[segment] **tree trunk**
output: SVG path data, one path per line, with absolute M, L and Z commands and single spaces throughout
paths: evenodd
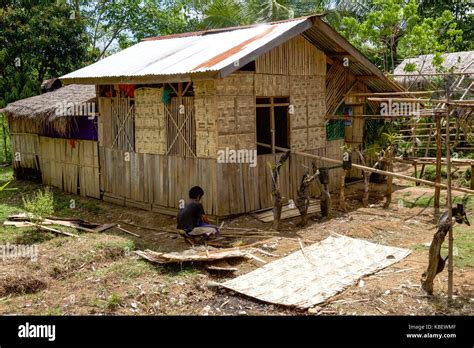
M 440 251 L 446 235 L 446 231 L 438 230 L 434 235 L 429 251 L 429 263 L 427 269 L 425 273 L 423 273 L 421 281 L 422 285 L 422 289 L 426 291 L 429 295 L 433 295 L 433 282 L 435 277 L 439 272 L 439 268 L 440 259 L 442 260 L 440 256 Z
M 347 170 L 343 170 L 342 175 L 340 181 L 339 203 L 339 208 L 341 211 L 346 212 L 348 211 L 348 206 L 346 202 L 345 201 L 345 178 L 347 174 Z
M 272 186 L 273 217 L 274 215 L 273 229 L 277 230 L 280 228 L 280 224 L 282 207 L 282 198 L 280 190 L 279 181 L 279 172 L 281 167 L 286 161 L 289 157 L 290 152 L 288 151 L 281 156 L 278 162 L 271 166 Z
M 318 170 L 310 176 L 307 172 L 304 174 L 300 183 L 300 185 L 297 191 L 297 198 L 295 203 L 300 213 L 301 219 L 299 225 L 304 227 L 307 223 L 307 212 L 309 205 L 310 201 L 309 196 L 309 186 L 315 179 L 318 174 Z

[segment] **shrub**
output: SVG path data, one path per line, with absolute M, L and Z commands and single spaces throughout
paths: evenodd
M 46 217 L 51 215 L 54 211 L 54 199 L 52 191 L 46 187 L 44 191 L 40 190 L 31 196 L 22 196 L 23 202 L 23 208 L 30 214 L 28 214 L 33 223 L 41 223 Z

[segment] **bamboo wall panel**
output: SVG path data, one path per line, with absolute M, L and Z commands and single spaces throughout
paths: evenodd
M 215 158 L 217 149 L 217 136 L 216 97 L 215 80 L 199 80 L 194 82 L 193 83 L 195 112 L 196 134 L 196 156 L 202 158 Z
M 290 96 L 290 80 L 289 76 L 285 75 L 275 75 L 259 74 L 255 74 L 255 96 L 258 97 Z
M 215 80 L 216 95 L 222 96 L 220 95 L 234 96 L 243 96 L 245 95 L 250 96 L 254 96 L 254 74 L 251 72 L 236 72 L 224 78 Z
M 110 126 L 111 134 L 112 148 L 115 148 L 127 151 L 135 151 L 135 133 L 134 129 L 135 125 L 134 114 L 134 99 L 129 97 L 114 97 L 110 98 L 111 102 L 111 128 Z M 107 131 L 107 129 L 104 123 L 104 138 Z
M 21 133 L 11 133 L 11 142 L 13 161 L 13 169 L 19 169 L 21 168 L 26 169 L 30 169 L 39 170 L 39 164 L 37 158 L 39 154 L 39 137 L 37 134 Z
M 165 117 L 164 104 L 162 101 L 163 88 L 140 88 L 135 90 L 135 141 L 136 152 L 140 153 L 165 154 L 166 150 L 166 138 Z
M 43 182 L 44 184 L 56 187 L 63 191 L 84 196 L 96 198 L 100 198 L 99 171 L 98 145 L 96 141 L 62 139 L 45 137 L 39 137 L 39 159 Z
M 303 76 L 314 75 L 325 75 L 326 69 L 326 58 L 325 54 L 299 35 L 294 38 L 273 49 L 256 59 L 256 73 L 286 75 L 299 75 Z
M 326 134 L 324 126 L 326 112 L 325 95 L 325 81 L 323 76 L 291 76 L 290 81 L 290 103 L 293 107 L 293 114 L 290 114 L 291 142 L 291 149 L 297 151 L 313 150 L 324 147 L 326 142 Z
M 98 138 L 100 146 L 108 147 L 112 147 L 112 141 L 113 143 L 112 134 L 112 98 L 100 97 L 99 100 L 99 106 L 98 129 Z
M 179 155 L 187 157 L 196 157 L 196 138 L 195 115 L 195 106 L 194 97 L 182 97 L 181 100 L 177 97 L 172 97 L 170 103 L 164 107 L 166 123 L 166 154 L 171 155 Z
M 233 149 L 256 149 L 256 132 L 255 128 L 256 122 L 256 113 L 254 89 L 254 73 L 240 72 L 232 74 L 228 77 L 216 81 L 216 114 L 218 137 L 217 146 L 217 150 L 222 150 L 226 148 Z

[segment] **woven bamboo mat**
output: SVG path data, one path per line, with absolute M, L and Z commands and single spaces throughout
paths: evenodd
M 331 236 L 326 239 L 297 251 L 285 257 L 265 265 L 251 272 L 226 282 L 221 286 L 263 301 L 281 305 L 294 306 L 304 309 L 323 302 L 355 283 L 364 275 L 371 274 L 397 262 L 408 256 L 412 251 L 405 249 L 385 246 L 357 239 L 341 236 Z

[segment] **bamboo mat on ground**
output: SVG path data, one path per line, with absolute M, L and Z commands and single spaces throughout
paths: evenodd
M 288 205 L 284 205 L 282 209 L 281 220 L 292 218 L 300 216 L 299 210 L 295 207 L 290 209 Z M 263 222 L 273 222 L 273 212 L 271 208 L 270 209 L 260 213 L 254 215 L 259 220 Z M 307 215 L 320 212 L 320 200 L 310 200 L 310 206 L 309 204 Z
M 322 241 L 297 251 L 285 257 L 267 264 L 251 272 L 226 282 L 221 286 L 263 301 L 281 305 L 294 306 L 304 309 L 314 306 L 325 301 L 358 281 L 362 276 L 374 273 L 407 257 L 412 251 L 405 249 L 385 246 L 361 240 L 338 235 L 329 237 Z

